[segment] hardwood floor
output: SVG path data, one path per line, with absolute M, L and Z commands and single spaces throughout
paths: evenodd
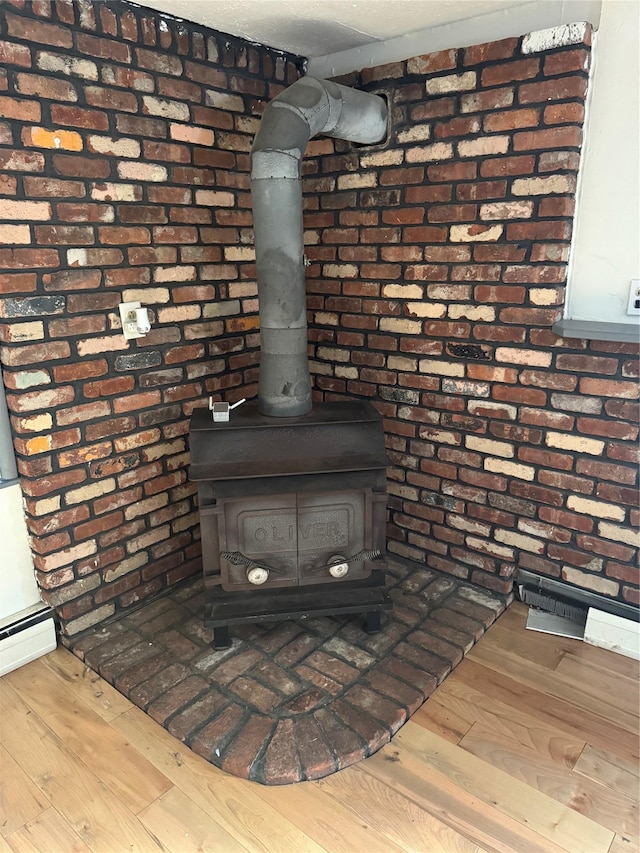
M 516 603 L 496 622 L 462 663 L 388 745 L 370 759 L 320 781 L 268 788 L 226 775 L 192 753 L 63 648 L 0 679 L 0 853 L 119 853 L 123 851 L 309 853 L 402 853 L 461 853 L 465 851 L 521 851 L 525 853 L 621 853 L 638 851 L 639 764 L 638 759 L 638 665 L 634 661 L 581 643 L 525 630 L 526 608 Z

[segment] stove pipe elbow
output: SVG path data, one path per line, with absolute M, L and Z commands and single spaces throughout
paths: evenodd
M 301 172 L 301 163 L 308 140 L 319 133 L 362 144 L 375 144 L 385 137 L 387 122 L 387 107 L 384 98 L 320 79 L 305 77 L 290 86 L 267 105 L 251 149 L 251 183 L 261 330 L 261 357 L 258 398 L 259 410 L 265 415 L 279 417 L 295 417 L 311 411 L 311 391 L 307 352 L 307 341 Z

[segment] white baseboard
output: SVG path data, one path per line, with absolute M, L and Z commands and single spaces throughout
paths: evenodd
M 4 675 L 55 649 L 57 644 L 54 620 L 50 617 L 0 639 L 0 676 Z
M 585 630 L 584 641 L 592 645 L 607 649 L 640 661 L 640 623 L 593 608 L 589 608 Z

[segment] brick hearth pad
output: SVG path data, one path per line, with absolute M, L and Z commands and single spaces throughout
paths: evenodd
M 395 607 L 383 617 L 383 631 L 371 637 L 362 631 L 363 616 L 310 619 L 232 628 L 233 646 L 217 652 L 210 647 L 214 632 L 203 625 L 204 597 L 201 580 L 193 581 L 113 622 L 68 641 L 72 651 L 168 731 L 214 765 L 234 775 L 271 785 L 321 778 L 375 753 L 406 722 L 505 608 L 505 598 L 424 568 L 391 560 L 387 582 Z

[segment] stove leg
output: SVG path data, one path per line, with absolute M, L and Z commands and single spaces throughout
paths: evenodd
M 381 631 L 381 612 L 379 611 L 371 611 L 367 613 L 364 625 L 364 631 L 368 634 L 375 634 Z
M 221 626 L 213 628 L 214 634 L 213 646 L 215 650 L 220 650 L 228 648 L 232 645 L 232 641 L 230 637 L 228 626 Z

